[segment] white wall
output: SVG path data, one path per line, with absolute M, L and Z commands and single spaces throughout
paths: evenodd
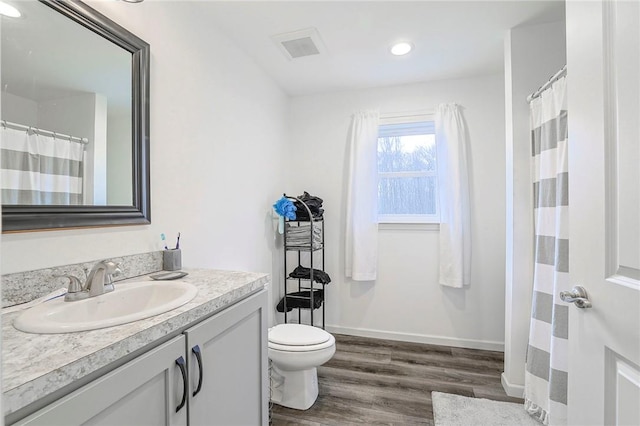
M 132 166 L 132 154 L 130 142 L 132 131 L 130 110 L 126 110 L 108 114 L 107 127 L 107 204 L 112 205 L 131 205 L 133 199 L 131 186 Z
M 521 396 L 524 384 L 525 358 L 528 338 L 532 293 L 533 267 L 533 200 L 530 170 L 531 148 L 530 142 L 529 109 L 526 97 L 542 85 L 566 63 L 565 23 L 564 21 L 540 25 L 517 27 L 508 32 L 505 42 L 505 100 L 506 122 L 506 198 L 507 202 L 506 231 L 506 274 L 505 349 L 505 370 L 502 378 L 505 389 L 511 396 Z
M 271 272 L 273 263 L 272 254 L 274 237 L 271 205 L 281 191 L 283 184 L 284 153 L 287 136 L 285 120 L 287 97 L 251 60 L 211 26 L 201 21 L 192 6 L 198 3 L 148 2 L 133 5 L 123 2 L 96 2 L 91 5 L 151 44 L 151 225 L 94 229 L 25 233 L 3 235 L 1 269 L 3 274 L 160 249 L 160 233 L 166 233 L 171 241 L 180 230 L 184 266 Z
M 329 329 L 338 332 L 444 344 L 501 349 L 504 336 L 504 263 L 505 254 L 504 217 L 505 213 L 504 191 L 505 160 L 504 155 L 504 82 L 501 74 L 474 78 L 298 97 L 292 99 L 290 111 L 291 140 L 286 189 L 289 194 L 300 194 L 304 190 L 324 198 L 326 229 L 326 269 L 334 281 L 327 287 L 326 321 Z M 438 230 L 392 229 L 380 230 L 378 279 L 375 284 L 346 281 L 344 275 L 345 155 L 347 150 L 346 139 L 352 113 L 364 109 L 379 108 L 382 113 L 390 113 L 433 109 L 442 102 L 455 102 L 463 106 L 470 134 L 472 230 L 472 283 L 469 289 L 444 288 L 437 283 Z
M 38 121 L 38 105 L 36 101 L 14 95 L 10 93 L 4 92 L 2 94 L 2 119 L 8 121 L 13 122 L 18 124 L 36 126 Z

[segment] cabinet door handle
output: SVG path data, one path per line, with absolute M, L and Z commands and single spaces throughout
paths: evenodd
M 199 377 L 198 384 L 196 389 L 193 393 L 192 396 L 196 396 L 201 390 L 202 385 L 203 381 L 203 367 L 201 354 L 201 350 L 198 344 L 192 348 L 192 352 L 196 355 L 196 358 L 198 363 L 199 373 Z
M 182 399 L 180 403 L 176 408 L 176 412 L 183 408 L 186 403 L 186 400 L 188 392 L 188 382 L 187 375 L 184 358 L 181 356 L 175 360 L 176 365 L 177 364 L 181 371 L 183 382 L 183 392 Z

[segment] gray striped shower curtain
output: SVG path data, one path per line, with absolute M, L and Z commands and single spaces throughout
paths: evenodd
M 2 204 L 17 205 L 76 205 L 83 204 L 83 165 L 84 149 L 82 144 L 63 139 L 46 136 L 30 132 L 3 127 L 0 141 L 1 153 L 1 172 Z
M 567 416 L 568 342 L 568 306 L 559 300 L 559 292 L 570 290 L 568 268 L 569 233 L 568 216 L 568 176 L 566 76 L 553 83 L 540 97 L 531 100 L 530 114 L 533 174 L 535 234 L 534 238 L 535 248 L 533 298 L 525 376 L 525 407 L 530 414 L 542 423 L 555 425 L 566 424 Z

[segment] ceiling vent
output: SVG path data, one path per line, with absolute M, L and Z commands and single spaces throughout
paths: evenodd
M 314 27 L 293 32 L 275 35 L 271 37 L 285 55 L 290 60 L 308 56 L 317 55 L 325 51 L 324 46 L 318 32 Z

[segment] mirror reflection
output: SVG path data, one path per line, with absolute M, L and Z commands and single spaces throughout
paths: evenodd
M 22 16 L 18 18 L 3 17 L 1 26 L 2 52 L 1 65 L 2 91 L 1 95 L 2 205 L 64 205 L 133 206 L 132 109 L 132 54 L 38 1 L 16 2 Z

